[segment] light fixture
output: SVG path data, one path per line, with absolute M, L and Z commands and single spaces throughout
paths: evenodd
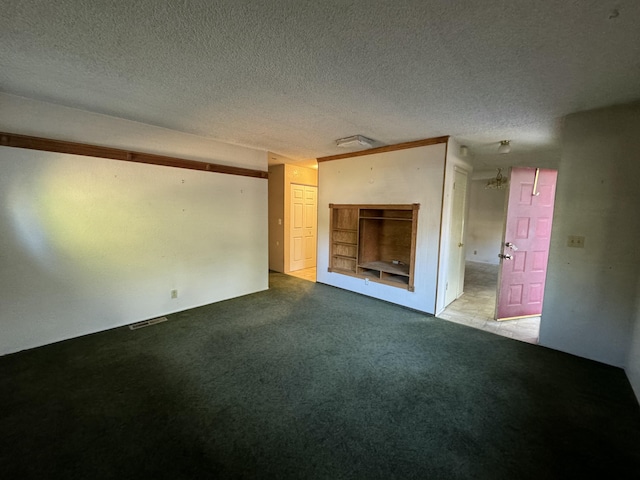
M 465 145 L 461 145 L 459 150 L 460 152 L 460 156 L 463 157 L 467 157 L 468 155 L 468 147 Z
M 487 183 L 485 187 L 487 189 L 495 189 L 500 190 L 506 188 L 508 181 L 501 173 L 502 168 L 497 168 L 498 172 L 495 178 L 491 178 Z
M 511 148 L 510 144 L 510 140 L 501 140 L 498 149 L 498 153 L 501 154 L 506 154 L 510 152 Z
M 336 146 L 343 148 L 364 147 L 368 148 L 372 147 L 373 142 L 374 141 L 361 135 L 356 135 L 347 137 L 336 140 Z

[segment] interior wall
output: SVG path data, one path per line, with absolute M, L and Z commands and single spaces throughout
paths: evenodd
M 268 288 L 267 227 L 267 180 L 7 147 L 0 147 L 0 159 L 3 170 L 0 179 L 0 264 L 0 355 L 171 313 Z M 150 126 L 3 94 L 0 98 L 0 130 L 5 131 L 138 150 L 264 170 L 268 167 L 266 152 L 227 145 Z M 172 298 L 172 290 L 177 290 L 177 298 Z
M 269 205 L 268 209 L 269 213 L 268 224 L 269 222 L 269 269 L 278 272 L 285 273 L 284 261 L 285 225 L 284 219 L 285 201 L 284 181 L 285 169 L 285 164 L 274 165 L 269 167 L 268 189 Z
M 548 272 L 539 344 L 616 366 L 627 367 L 634 323 L 637 319 L 637 287 L 640 258 L 637 242 L 640 237 L 640 217 L 637 213 L 640 197 L 638 185 L 640 166 L 638 159 L 640 147 L 640 103 L 575 114 L 565 118 Z M 571 248 L 566 245 L 568 235 L 585 236 L 584 248 Z
M 625 367 L 626 372 L 638 400 L 640 403 L 640 276 L 639 274 L 636 292 L 636 303 L 635 314 L 633 318 L 632 334 L 631 335 L 628 355 Z
M 485 189 L 488 179 L 473 179 L 471 183 L 469 195 L 469 212 L 466 249 L 466 260 L 477 262 L 498 265 L 499 261 L 498 255 L 501 251 L 501 246 L 504 224 L 507 190 Z
M 319 163 L 318 244 L 317 281 L 381 299 L 428 313 L 435 313 L 439 242 L 446 143 L 422 147 L 324 162 Z M 327 271 L 329 264 L 329 203 L 342 204 L 406 204 L 419 203 L 417 241 L 414 282 L 415 292 L 374 282 L 365 283 L 362 279 Z

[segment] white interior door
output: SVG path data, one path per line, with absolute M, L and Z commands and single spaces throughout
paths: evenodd
M 305 200 L 304 207 L 305 209 L 303 222 L 304 224 L 304 252 L 303 250 L 304 263 L 303 268 L 310 268 L 316 266 L 316 241 L 317 219 L 317 187 L 305 186 L 304 189 Z
M 451 223 L 450 229 L 448 255 L 447 272 L 447 281 L 445 293 L 445 306 L 455 300 L 463 293 L 464 285 L 464 223 L 466 202 L 467 186 L 467 173 L 460 169 L 456 168 L 454 172 L 454 180 L 452 198 Z
M 306 268 L 314 267 L 316 264 L 317 198 L 317 187 L 291 184 L 290 229 L 290 271 L 294 271 Z

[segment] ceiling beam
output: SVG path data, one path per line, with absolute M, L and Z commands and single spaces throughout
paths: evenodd
M 413 148 L 443 143 L 447 143 L 449 136 L 442 136 L 440 137 L 436 137 L 414 141 L 401 143 L 392 145 L 388 145 L 359 151 L 336 155 L 321 157 L 316 159 L 318 163 L 328 161 L 348 158 L 374 154 L 394 151 Z
M 268 179 L 268 171 L 257 170 L 198 161 L 175 157 L 166 156 L 88 144 L 65 141 L 0 132 L 0 145 L 10 147 L 69 154 L 148 164 L 218 173 Z

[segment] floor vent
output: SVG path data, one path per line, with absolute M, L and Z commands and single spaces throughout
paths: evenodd
M 137 329 L 154 325 L 169 320 L 165 317 L 158 317 L 160 318 L 156 318 L 139 322 L 129 325 L 130 330 L 134 330 Z

